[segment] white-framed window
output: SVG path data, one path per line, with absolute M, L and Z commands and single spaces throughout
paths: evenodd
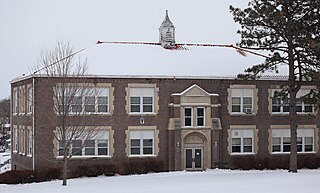
M 78 113 L 83 111 L 83 96 L 73 96 L 72 100 L 71 101 L 70 108 L 71 106 L 71 112 L 74 113 Z
M 97 92 L 96 92 L 94 96 L 85 96 L 84 99 L 84 110 L 85 112 L 94 113 L 105 113 L 109 112 L 109 88 L 99 88 Z
M 289 153 L 291 150 L 291 140 L 290 129 L 272 129 L 272 153 Z M 302 153 L 314 152 L 314 129 L 298 129 L 297 132 L 297 152 Z
M 63 101 L 62 97 L 58 97 L 59 112 L 63 112 L 63 108 L 66 108 L 65 112 L 75 113 L 94 114 L 100 114 L 109 113 L 109 88 L 107 87 L 96 87 L 94 88 L 87 88 L 91 90 L 87 92 L 82 92 L 80 93 L 82 94 L 73 96 L 72 98 L 68 95 L 67 94 Z M 69 99 L 70 101 L 70 106 L 68 103 Z
M 154 113 L 154 98 L 155 88 L 130 88 L 129 93 L 130 97 L 129 104 L 130 102 L 129 109 L 130 108 L 129 112 L 132 113 L 139 113 L 137 114 L 144 113 Z
M 253 89 L 232 89 L 231 92 L 231 112 L 234 113 L 245 113 L 249 114 L 253 113 Z
M 13 107 L 12 111 L 13 109 L 13 114 L 17 114 L 18 112 L 18 93 L 17 89 L 14 89 L 13 92 Z
M 297 151 L 300 152 L 314 152 L 314 129 L 298 129 L 297 132 Z
M 231 154 L 252 153 L 254 153 L 254 134 L 253 129 L 232 129 L 231 134 Z
M 197 114 L 197 118 L 196 116 L 197 122 L 197 127 L 204 127 L 205 125 L 205 108 L 203 107 L 198 107 L 196 108 Z
M 184 110 L 184 125 L 185 127 L 189 127 L 193 126 L 193 108 L 191 107 L 185 107 Z
M 271 98 L 272 106 L 272 113 L 289 113 L 290 110 L 289 105 L 290 101 L 290 97 L 288 96 L 287 98 L 283 99 L 282 99 L 279 97 L 275 97 L 275 92 L 279 91 L 281 90 L 274 90 L 273 89 Z M 309 103 L 305 102 L 301 99 L 300 98 L 304 96 L 310 92 L 311 91 L 306 89 L 302 89 L 298 91 L 297 96 L 296 112 L 299 113 L 314 113 L 315 110 L 314 105 Z
M 19 114 L 24 114 L 25 112 L 25 87 L 23 86 L 22 85 L 19 89 L 19 96 L 18 94 L 19 99 L 18 97 L 19 103 Z
M 12 130 L 13 136 L 13 141 L 12 143 L 13 145 L 12 149 L 13 147 L 13 152 L 17 152 L 19 148 L 19 143 L 18 130 L 18 126 L 14 125 L 13 128 L 13 132 Z
M 30 114 L 32 113 L 33 104 L 31 103 L 33 103 L 32 99 L 33 97 L 32 88 L 33 87 L 29 86 L 27 88 L 27 113 Z
M 147 156 L 154 155 L 154 139 L 155 131 L 153 130 L 130 130 L 130 135 L 129 133 L 130 139 L 130 146 L 129 155 L 132 156 Z
M 204 127 L 206 126 L 205 122 L 206 118 L 206 108 L 204 107 L 198 107 L 192 106 L 194 107 L 183 107 L 183 113 L 182 118 L 184 122 L 184 127 Z
M 77 139 L 72 141 L 70 152 L 72 153 L 72 157 L 102 157 L 109 156 L 109 131 L 100 131 L 91 139 L 85 139 L 87 140 L 81 139 Z M 58 156 L 63 156 L 63 144 L 59 143 L 58 146 Z
M 272 129 L 272 152 L 290 152 L 291 147 L 290 130 L 288 129 Z
M 33 136 L 32 129 L 28 129 L 28 137 L 27 135 L 28 139 L 28 148 L 27 153 L 29 156 L 33 156 L 32 155 L 33 150 L 32 152 L 33 149 Z
M 24 154 L 25 152 L 25 139 L 26 141 L 25 136 L 25 131 L 24 126 L 20 126 L 19 129 L 18 137 L 19 139 L 19 143 L 18 147 L 19 145 L 19 150 L 17 151 L 21 154 Z

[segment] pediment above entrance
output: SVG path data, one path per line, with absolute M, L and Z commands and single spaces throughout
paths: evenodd
M 196 84 L 195 84 L 191 86 L 182 92 L 180 93 L 175 93 L 171 95 L 174 96 L 183 96 L 188 97 L 188 96 L 192 97 L 211 96 L 220 96 L 217 94 L 209 93 L 205 90 Z

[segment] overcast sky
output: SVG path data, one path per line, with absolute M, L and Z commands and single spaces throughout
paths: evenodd
M 229 4 L 238 7 L 246 7 L 249 0 L 225 0 L 221 1 L 207 0 L 162 0 L 158 1 L 144 0 L 56 0 L 52 1 L 46 0 L 0 0 L 0 64 L 1 68 L 0 85 L 0 99 L 10 96 L 10 86 L 9 81 L 23 74 L 30 74 L 37 63 L 40 50 L 44 48 L 53 49 L 57 40 L 70 41 L 75 50 L 90 46 L 86 51 L 82 52 L 79 56 L 88 59 L 90 73 L 97 75 L 151 75 L 224 76 L 235 75 L 242 72 L 249 66 L 260 63 L 262 59 L 255 56 L 243 57 L 232 49 L 218 48 L 192 48 L 188 51 L 169 51 L 157 46 L 125 45 L 95 45 L 96 40 L 107 41 L 138 41 L 155 42 L 159 41 L 158 29 L 165 16 L 165 10 L 169 10 L 169 16 L 176 28 L 176 43 L 211 43 L 234 44 L 240 40 L 240 36 L 236 32 L 239 28 L 238 24 L 234 23 L 232 16 L 229 11 Z

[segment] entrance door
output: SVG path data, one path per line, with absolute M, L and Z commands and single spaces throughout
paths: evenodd
M 185 166 L 186 170 L 203 170 L 203 157 L 202 153 L 203 149 L 201 148 L 186 148 L 185 151 Z

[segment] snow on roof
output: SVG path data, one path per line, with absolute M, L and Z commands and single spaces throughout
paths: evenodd
M 215 80 L 213 79 L 226 80 L 233 80 L 237 79 L 237 75 L 225 76 L 213 76 L 215 75 L 209 76 L 182 76 L 162 75 L 83 75 L 85 76 L 81 76 L 81 78 L 100 78 L 119 79 L 210 79 Z M 50 77 L 44 74 L 32 74 L 30 75 L 29 75 L 17 77 L 10 81 L 11 84 L 14 83 L 33 78 L 34 77 Z M 288 76 L 278 75 L 267 75 L 257 78 L 257 80 L 275 80 L 284 81 L 288 80 Z M 68 77 L 76 77 L 71 75 Z M 80 77 L 77 76 L 78 79 Z M 58 77 L 60 76 L 55 76 Z

